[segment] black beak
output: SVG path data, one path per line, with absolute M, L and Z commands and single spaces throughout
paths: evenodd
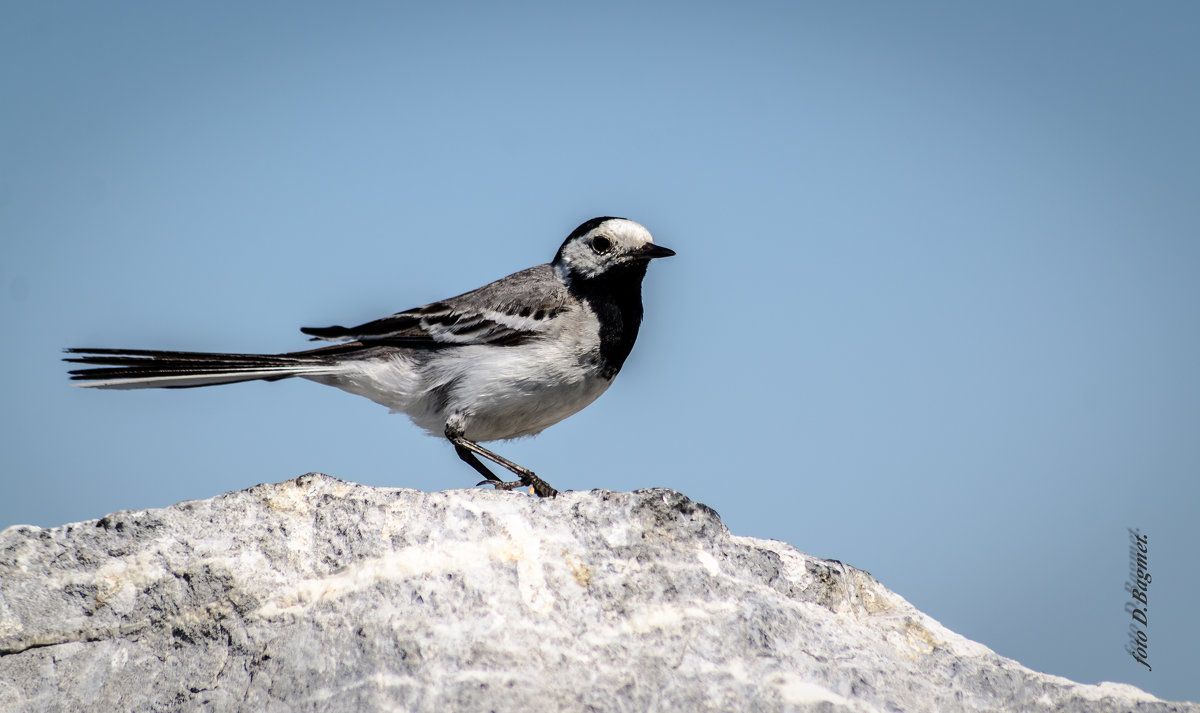
M 647 243 L 643 246 L 632 253 L 635 257 L 648 260 L 658 258 L 670 257 L 676 254 L 673 250 L 651 243 Z

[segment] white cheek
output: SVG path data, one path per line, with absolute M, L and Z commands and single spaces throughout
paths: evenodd
M 600 272 L 602 267 L 598 258 L 590 249 L 583 245 L 578 245 L 565 256 L 569 266 L 574 273 L 583 277 L 588 278 L 593 277 Z

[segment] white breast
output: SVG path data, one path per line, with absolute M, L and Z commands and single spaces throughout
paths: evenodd
M 612 382 L 600 377 L 598 325 L 586 307 L 581 309 L 590 319 L 565 319 L 555 333 L 515 346 L 468 345 L 420 353 L 399 349 L 389 356 L 345 365 L 347 370 L 338 375 L 313 377 L 318 381 L 370 399 L 408 417 L 432 435 L 443 437 L 447 421 L 453 413 L 460 415 L 465 437 L 478 442 L 531 436 L 581 410 L 601 395 Z
M 558 338 L 511 347 L 474 346 L 446 351 L 431 367 L 443 376 L 453 375 L 445 409 L 427 419 L 411 414 L 416 424 L 440 436 L 450 413 L 461 414 L 465 437 L 478 442 L 534 435 L 591 404 L 612 382 L 599 376 L 597 339 L 574 340 Z

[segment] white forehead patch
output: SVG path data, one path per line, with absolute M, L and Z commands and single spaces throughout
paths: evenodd
M 649 231 L 642 225 L 631 220 L 620 218 L 616 218 L 606 221 L 590 232 L 591 235 L 604 234 L 614 239 L 618 242 L 634 247 L 653 242 L 653 238 Z

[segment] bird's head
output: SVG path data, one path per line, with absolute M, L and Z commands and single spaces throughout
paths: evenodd
M 558 251 L 552 264 L 563 280 L 580 279 L 587 280 L 626 273 L 644 275 L 645 267 L 651 259 L 675 255 L 675 251 L 655 245 L 648 230 L 634 221 L 612 217 L 598 217 L 584 222 L 570 234 Z

